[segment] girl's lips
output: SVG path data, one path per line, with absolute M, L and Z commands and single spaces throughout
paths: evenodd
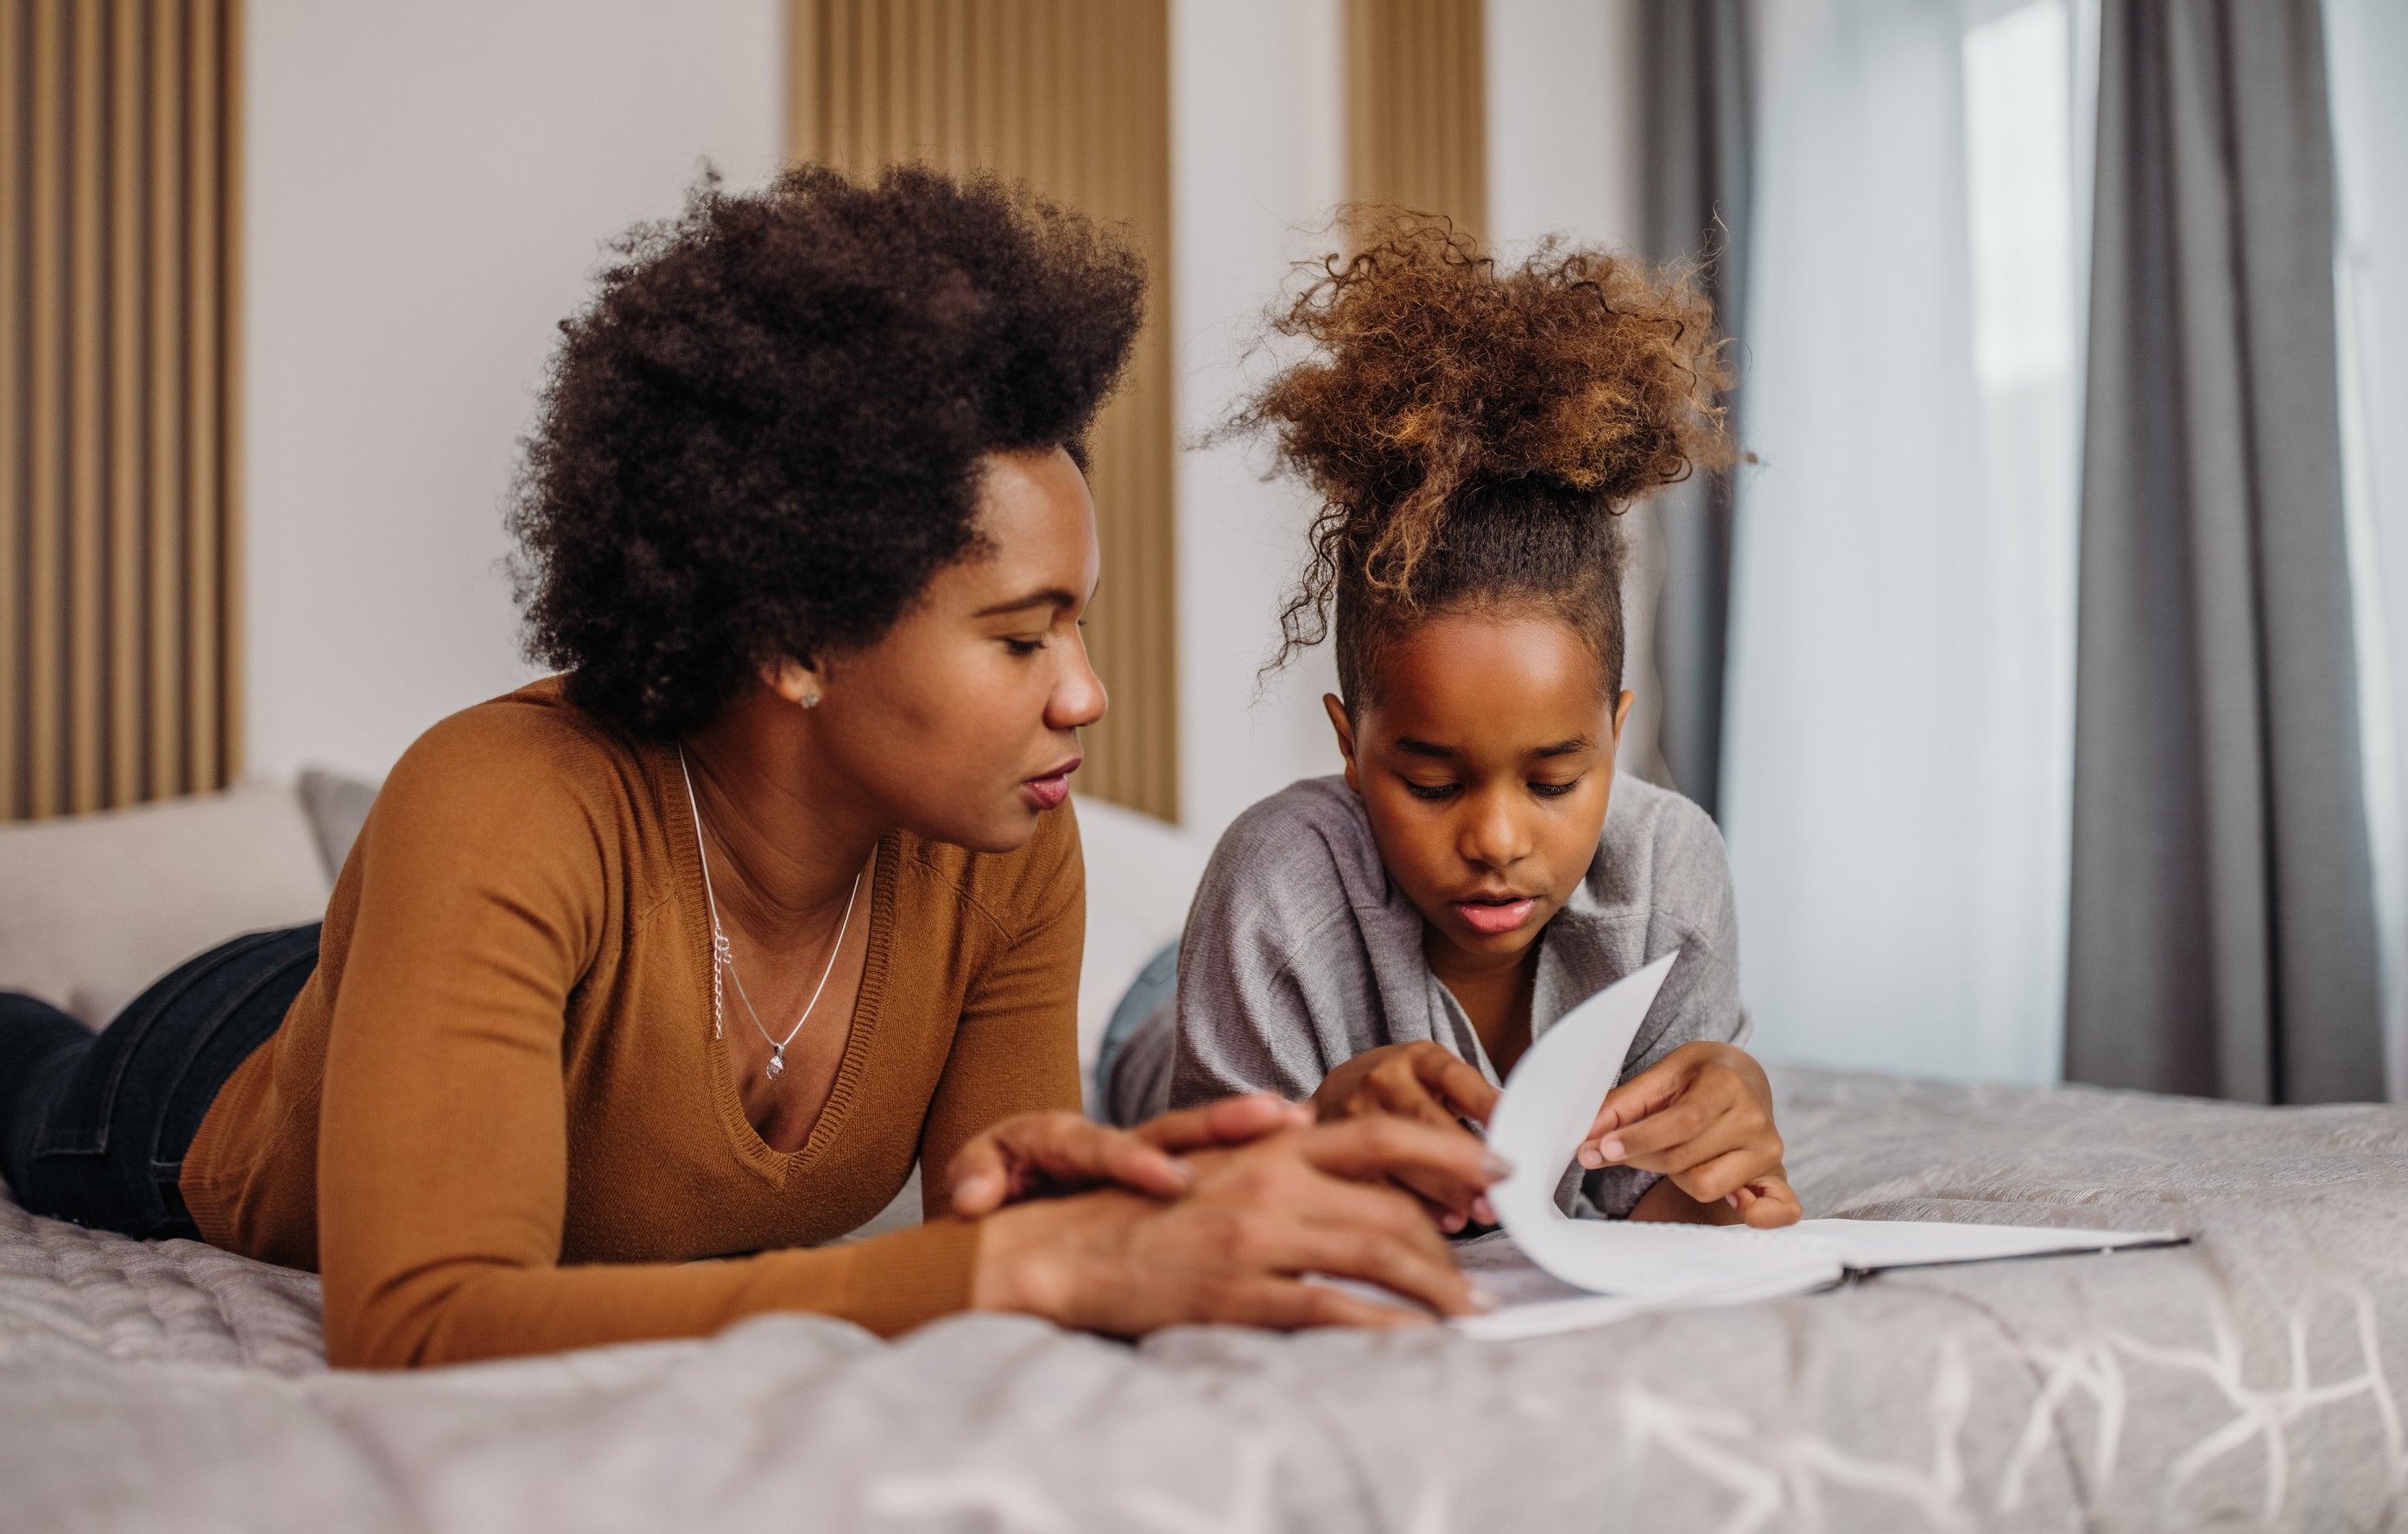
M 1527 919 L 1535 905 L 1534 898 L 1525 897 L 1506 903 L 1487 904 L 1469 901 L 1457 902 L 1455 908 L 1466 924 L 1483 935 L 1498 935 L 1514 930 Z

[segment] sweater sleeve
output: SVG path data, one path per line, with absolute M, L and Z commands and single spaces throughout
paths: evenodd
M 951 1197 L 947 1175 L 953 1157 L 968 1140 L 999 1121 L 1024 1112 L 1081 1110 L 1076 1014 L 1085 922 L 1084 864 L 1075 817 L 1068 805 L 1049 815 L 1027 876 L 1030 888 L 997 906 L 1028 914 L 997 929 L 994 946 L 968 988 L 949 1054 L 924 1126 L 921 1149 L 923 1207 L 930 1220 L 947 1218 Z
M 802 1309 L 848 1318 L 888 1334 L 966 1304 L 976 1251 L 976 1227 L 949 1222 L 841 1247 L 687 1264 L 561 1265 L 567 1174 L 567 1125 L 562 1059 L 567 997 L 605 939 L 601 912 L 626 897 L 607 854 L 617 783 L 581 781 L 543 753 L 500 749 L 437 728 L 394 768 L 363 833 L 353 926 L 334 1006 L 318 1141 L 319 1246 L 329 1362 L 352 1368 L 428 1365 L 636 1340 L 705 1335 L 752 1312 Z

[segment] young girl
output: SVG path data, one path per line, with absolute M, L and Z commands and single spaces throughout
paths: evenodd
M 1334 629 L 1340 694 L 1324 699 L 1345 763 L 1344 778 L 1301 781 L 1240 815 L 1218 845 L 1192 910 L 1179 956 L 1176 998 L 1149 1016 L 1109 1059 L 1108 1097 L 1120 1122 L 1249 1089 L 1310 1097 L 1323 1119 L 1389 1113 L 1445 1125 L 1487 1118 L 1502 1080 L 1534 1038 L 1582 999 L 1666 953 L 1680 953 L 1565 1183 L 1565 1208 L 1613 1217 L 1782 1225 L 1797 1219 L 1763 1072 L 1743 1051 L 1734 910 L 1723 849 L 1711 819 L 1680 796 L 1614 771 L 1631 694 L 1624 689 L 1619 512 L 1641 495 L 1728 456 L 1714 392 L 1726 381 L 1707 307 L 1687 284 L 1620 257 L 1552 246 L 1503 271 L 1443 225 L 1406 215 L 1389 222 L 1273 323 L 1313 354 L 1272 378 L 1238 423 L 1275 434 L 1282 461 L 1323 497 L 1307 570 L 1284 614 L 1283 660 Z M 1491 1216 L 1484 1200 L 1452 1208 L 1426 1189 L 1448 1230 Z

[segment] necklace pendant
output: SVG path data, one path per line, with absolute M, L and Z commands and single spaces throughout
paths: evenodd
M 773 1046 L 772 1055 L 766 1068 L 765 1075 L 767 1079 L 775 1080 L 784 1069 L 782 1055 L 782 1046 Z

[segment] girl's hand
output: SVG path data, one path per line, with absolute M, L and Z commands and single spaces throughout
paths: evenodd
M 1786 1225 L 1799 1219 L 1799 1203 L 1785 1182 L 1783 1140 L 1774 1126 L 1770 1086 L 1759 1065 L 1744 1052 L 1726 1043 L 1698 1042 L 1681 1046 L 1654 1067 L 1610 1091 L 1578 1153 L 1580 1163 L 1590 1169 L 1620 1164 L 1665 1174 L 1680 1192 L 1702 1207 L 1723 1204 L 1756 1227 Z
M 1230 1323 L 1286 1329 L 1323 1326 L 1393 1327 L 1426 1324 L 1427 1315 L 1304 1282 L 1309 1273 L 1376 1283 L 1442 1316 L 1469 1313 L 1493 1304 L 1456 1269 L 1452 1254 L 1412 1198 L 1383 1183 L 1412 1176 L 1447 1187 L 1486 1185 L 1485 1151 L 1474 1138 L 1391 1118 L 1372 1117 L 1343 1124 L 1285 1129 L 1239 1147 L 1198 1152 L 1186 1195 L 1167 1204 L 1114 1188 L 1006 1208 L 983 1221 L 971 1306 L 1039 1314 L 1063 1325 L 1127 1337 L 1179 1324 Z
M 1467 1135 L 1459 1121 L 1466 1117 L 1484 1125 L 1500 1093 L 1473 1068 L 1436 1042 L 1424 1040 L 1373 1048 L 1343 1063 L 1326 1076 L 1310 1099 L 1321 1121 L 1330 1123 L 1371 1115 L 1405 1119 L 1451 1134 Z M 1449 1234 L 1463 1228 L 1470 1219 L 1493 1225 L 1496 1217 L 1484 1196 L 1460 1204 L 1445 1198 L 1439 1188 L 1407 1176 L 1398 1181 L 1426 1201 Z
M 1113 1185 L 1157 1197 L 1174 1197 L 1187 1191 L 1193 1169 L 1178 1156 L 1187 1151 L 1245 1143 L 1269 1133 L 1312 1122 L 1311 1111 L 1268 1094 L 1255 1094 L 1168 1113 L 1130 1130 L 1103 1125 L 1070 1112 L 1027 1113 L 1004 1120 L 969 1140 L 955 1155 L 946 1172 L 953 1211 L 966 1218 L 979 1218 L 1009 1203 Z

